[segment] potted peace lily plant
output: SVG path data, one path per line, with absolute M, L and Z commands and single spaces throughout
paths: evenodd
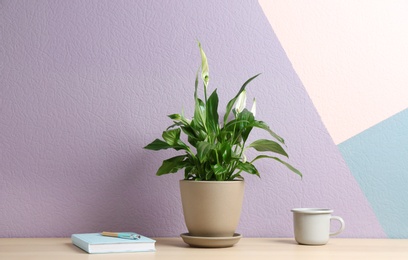
M 284 165 L 291 171 L 302 176 L 300 171 L 278 157 L 279 156 L 289 157 L 283 147 L 284 139 L 274 132 L 265 122 L 255 119 L 256 109 L 255 98 L 251 110 L 245 109 L 246 99 L 246 86 L 260 74 L 256 75 L 247 80 L 232 99 L 227 103 L 225 113 L 221 119 L 218 113 L 218 106 L 219 100 L 216 88 L 208 97 L 209 69 L 206 55 L 203 50 L 200 43 L 198 43 L 201 59 L 201 67 L 200 67 L 204 99 L 200 98 L 198 92 L 199 78 L 196 74 L 194 97 L 195 105 L 193 119 L 186 118 L 183 113 L 179 114 L 172 114 L 168 116 L 173 122 L 162 134 L 162 139 L 157 139 L 143 148 L 153 150 L 173 149 L 183 153 L 163 161 L 156 174 L 160 176 L 184 169 L 184 179 L 180 181 L 180 186 L 183 209 L 186 225 L 189 232 L 183 236 L 206 238 L 233 238 L 240 235 L 234 233 L 239 221 L 244 190 L 243 172 L 258 176 L 261 176 L 253 163 L 261 159 L 268 159 L 276 161 Z M 247 144 L 248 138 L 253 128 L 259 128 L 269 133 L 272 139 L 260 139 Z M 249 149 L 254 149 L 259 152 L 264 152 L 249 161 L 244 153 Z M 181 136 L 183 132 L 186 140 L 182 140 Z

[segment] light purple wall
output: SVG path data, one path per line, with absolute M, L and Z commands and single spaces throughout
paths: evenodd
M 219 89 L 222 105 L 233 95 L 245 80 L 259 72 L 263 73 L 248 89 L 250 97 L 256 96 L 258 104 L 257 115 L 286 139 L 291 162 L 304 173 L 303 181 L 281 166 L 270 162 L 258 163 L 262 178 L 247 176 L 245 200 L 240 226 L 237 231 L 247 237 L 256 236 L 291 237 L 292 233 L 290 208 L 304 206 L 331 207 L 346 220 L 347 228 L 343 235 L 349 237 L 384 237 L 383 233 L 371 209 L 332 141 L 257 2 L 253 1 L 84 1 L 15 1 L 7 0 L 0 3 L 0 237 L 29 237 L 66 236 L 79 232 L 96 232 L 104 230 L 133 230 L 149 236 L 175 236 L 186 231 L 179 198 L 178 180 L 182 178 L 182 173 L 157 178 L 154 173 L 169 153 L 155 153 L 141 148 L 159 135 L 171 123 L 165 115 L 180 112 L 184 108 L 187 114 L 191 113 L 195 73 L 200 63 L 196 39 L 201 41 L 209 59 L 211 78 L 210 87 Z M 254 138 L 262 136 L 260 132 L 255 132 Z

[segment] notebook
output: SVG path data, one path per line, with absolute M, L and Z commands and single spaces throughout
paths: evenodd
M 104 236 L 99 233 L 84 233 L 82 234 L 73 234 L 71 237 L 72 243 L 78 247 L 91 254 L 96 253 L 113 253 L 136 252 L 155 252 L 155 240 L 144 236 L 140 236 L 140 239 L 135 240 Z

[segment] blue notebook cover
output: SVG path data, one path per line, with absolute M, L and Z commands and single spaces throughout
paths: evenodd
M 78 247 L 89 253 L 113 253 L 136 252 L 155 252 L 155 243 L 156 241 L 147 237 L 143 236 L 139 239 L 135 240 L 104 236 L 99 233 L 86 233 L 82 234 L 73 234 L 71 237 L 72 243 Z

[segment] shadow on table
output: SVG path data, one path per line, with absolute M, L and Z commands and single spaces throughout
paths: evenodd
M 160 245 L 162 245 L 174 247 L 186 248 L 190 248 L 190 246 L 188 244 L 184 243 L 182 239 L 180 238 L 178 239 L 166 239 L 160 240 Z
M 295 240 L 281 239 L 274 239 L 270 241 L 273 241 L 275 243 L 290 244 L 294 245 L 298 245 L 298 244 Z

